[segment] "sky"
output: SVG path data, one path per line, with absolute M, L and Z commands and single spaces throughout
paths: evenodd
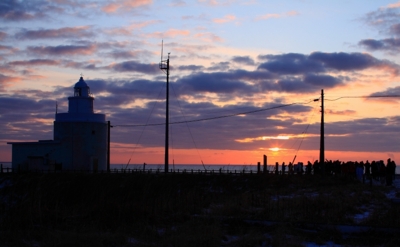
M 208 164 L 256 165 L 267 154 L 269 165 L 278 162 L 313 162 L 319 158 L 321 115 L 321 90 L 324 91 L 325 143 L 325 158 L 329 160 L 357 161 L 394 159 L 400 165 L 400 97 L 400 69 L 400 1 L 372 0 L 268 0 L 175 0 L 98 1 L 82 0 L 2 0 L 0 4 L 0 162 L 11 161 L 11 146 L 6 142 L 48 140 L 53 139 L 53 125 L 57 104 L 59 113 L 68 111 L 68 97 L 73 95 L 73 87 L 82 74 L 95 98 L 94 105 L 96 113 L 104 113 L 113 126 L 111 130 L 111 164 L 164 164 L 166 75 L 159 67 L 159 61 L 169 59 L 170 65 L 169 87 L 170 123 L 169 162 L 175 164 Z

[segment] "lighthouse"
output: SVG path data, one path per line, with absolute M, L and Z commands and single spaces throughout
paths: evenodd
M 73 96 L 68 97 L 68 112 L 64 113 L 60 113 L 56 112 L 55 117 L 53 133 L 53 140 L 40 140 L 37 142 L 12 142 L 12 160 L 12 165 L 13 169 L 22 170 L 54 170 L 83 171 L 95 172 L 107 170 L 108 138 L 108 125 L 105 114 L 94 113 L 94 97 L 90 92 L 90 88 L 81 75 L 78 82 L 74 85 L 73 92 Z

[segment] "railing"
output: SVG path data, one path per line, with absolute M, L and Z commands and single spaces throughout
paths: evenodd
M 164 174 L 164 169 L 159 169 L 161 168 L 155 169 L 110 169 L 110 171 L 102 170 L 97 171 L 89 170 L 25 170 L 15 169 L 8 167 L 7 168 L 1 167 L 0 169 L 0 173 L 94 173 L 103 174 L 107 173 L 118 174 L 141 173 L 154 174 Z M 236 170 L 227 170 L 223 169 L 213 170 L 207 169 L 209 170 L 193 169 L 172 169 L 167 173 L 170 174 L 210 174 L 208 175 L 217 174 L 228 174 L 232 175 L 251 174 L 257 174 L 257 172 L 252 170 L 240 169 Z M 264 174 L 268 174 L 268 170 L 267 172 Z

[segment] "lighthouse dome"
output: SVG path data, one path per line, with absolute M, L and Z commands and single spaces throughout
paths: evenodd
M 90 95 L 90 89 L 84 80 L 82 76 L 81 76 L 78 82 L 75 84 L 74 89 L 74 96 L 77 97 L 89 97 Z
M 75 85 L 74 87 L 77 88 L 83 88 L 88 87 L 88 86 L 84 80 L 82 76 L 81 76 L 79 80 Z

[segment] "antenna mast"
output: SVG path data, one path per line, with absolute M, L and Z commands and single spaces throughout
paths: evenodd
M 163 60 L 163 42 L 162 40 L 161 55 L 161 62 L 159 63 L 159 67 L 165 74 L 166 72 L 166 115 L 165 136 L 165 161 L 164 172 L 168 174 L 169 167 L 168 169 L 169 163 L 169 61 L 170 53 L 168 53 L 168 57 L 167 60 Z

